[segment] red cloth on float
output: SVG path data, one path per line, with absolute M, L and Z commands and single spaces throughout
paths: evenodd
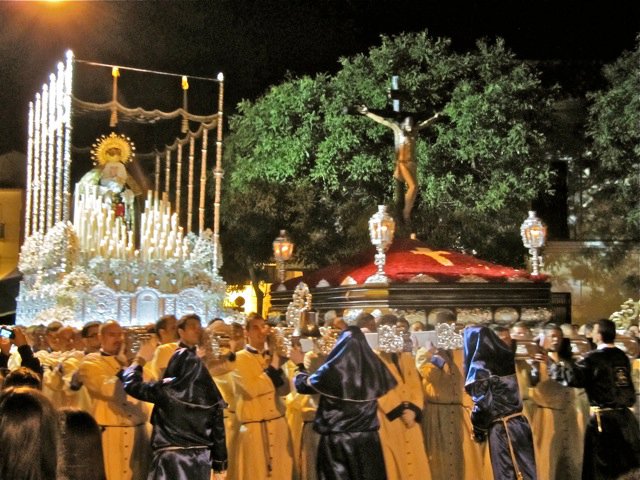
M 391 282 L 398 283 L 407 282 L 418 275 L 427 275 L 439 282 L 455 282 L 466 276 L 476 276 L 488 281 L 496 281 L 500 282 L 518 280 L 545 281 L 547 277 L 543 275 L 533 277 L 523 270 L 491 263 L 472 256 L 453 251 L 431 249 L 428 245 L 418 240 L 410 239 L 396 239 L 386 254 L 386 263 L 384 269 Z M 333 286 L 341 285 L 346 278 L 350 277 L 358 284 L 362 284 L 378 270 L 374 263 L 375 248 L 371 248 L 338 264 L 331 265 L 300 277 L 288 280 L 286 284 L 293 289 L 301 280 L 313 288 L 323 279 Z

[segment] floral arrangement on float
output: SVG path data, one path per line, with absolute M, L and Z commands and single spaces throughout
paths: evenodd
M 630 298 L 623 303 L 622 303 L 619 310 L 610 315 L 609 319 L 615 322 L 616 326 L 616 329 L 623 331 L 627 331 L 631 325 L 638 325 L 640 318 L 640 299 L 636 301 Z

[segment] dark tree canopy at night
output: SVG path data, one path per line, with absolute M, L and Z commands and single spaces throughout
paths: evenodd
M 419 194 L 411 225 L 419 238 L 438 248 L 474 248 L 482 257 L 515 264 L 521 253 L 518 228 L 532 198 L 549 187 L 550 171 L 545 149 L 545 137 L 553 90 L 542 89 L 537 71 L 513 55 L 502 41 L 478 43 L 475 49 L 464 54 L 452 51 L 449 39 L 433 38 L 427 32 L 382 38 L 382 42 L 365 53 L 341 60 L 341 68 L 336 74 L 286 79 L 254 102 L 244 100 L 231 120 L 225 158 L 226 178 L 223 219 L 228 237 L 236 240 L 225 249 L 225 261 L 231 265 L 241 259 L 254 265 L 270 260 L 269 243 L 280 228 L 288 228 L 297 244 L 296 261 L 307 267 L 330 263 L 369 245 L 367 221 L 378 205 L 393 203 L 393 135 L 384 127 L 359 116 L 344 115 L 345 106 L 363 104 L 376 109 L 389 108 L 387 93 L 392 75 L 399 75 L 401 89 L 408 93 L 402 108 L 414 112 L 443 112 L 443 118 L 424 131 L 417 142 Z
M 606 66 L 603 70 L 607 85 L 604 89 L 591 93 L 588 97 L 591 103 L 587 123 L 587 132 L 592 144 L 593 167 L 587 180 L 591 188 L 586 191 L 593 201 L 589 210 L 589 221 L 594 237 L 606 239 L 614 238 L 632 240 L 640 240 L 640 203 L 639 199 L 640 183 L 640 36 L 635 50 L 623 53 L 620 58 Z

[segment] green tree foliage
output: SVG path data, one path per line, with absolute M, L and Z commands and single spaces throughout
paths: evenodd
M 639 240 L 640 234 L 640 35 L 635 51 L 624 53 L 613 63 L 604 67 L 603 72 L 607 85 L 603 90 L 591 93 L 588 98 L 591 102 L 587 123 L 587 132 L 592 142 L 592 154 L 595 161 L 595 165 L 588 180 L 588 187 L 584 193 L 584 201 L 589 202 L 588 221 L 596 238 Z
M 437 248 L 467 247 L 485 258 L 515 264 L 523 257 L 518 228 L 533 197 L 549 186 L 550 170 L 544 153 L 546 121 L 550 111 L 551 95 L 542 89 L 537 72 L 514 57 L 501 40 L 478 43 L 476 50 L 463 54 L 453 52 L 448 39 L 434 39 L 425 32 L 382 38 L 381 44 L 363 54 L 340 60 L 341 68 L 336 74 L 287 79 L 254 102 L 242 101 L 231 120 L 225 158 L 227 169 L 224 206 L 224 238 L 235 243 L 225 246 L 226 271 L 240 265 L 269 261 L 271 243 L 280 228 L 288 228 L 297 246 L 295 262 L 310 267 L 327 264 L 369 246 L 367 221 L 380 204 L 392 204 L 394 192 L 394 152 L 392 131 L 363 116 L 345 115 L 344 107 L 363 104 L 373 109 L 389 108 L 387 90 L 392 75 L 399 75 L 401 89 L 407 92 L 407 100 L 402 102 L 402 110 L 429 114 L 443 112 L 443 118 L 421 132 L 417 145 L 419 193 L 411 227 L 421 238 Z

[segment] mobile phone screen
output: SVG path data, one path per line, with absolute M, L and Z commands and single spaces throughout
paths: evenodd
M 14 338 L 15 334 L 14 333 L 11 329 L 4 327 L 0 327 L 0 337 L 5 338 L 11 339 Z

